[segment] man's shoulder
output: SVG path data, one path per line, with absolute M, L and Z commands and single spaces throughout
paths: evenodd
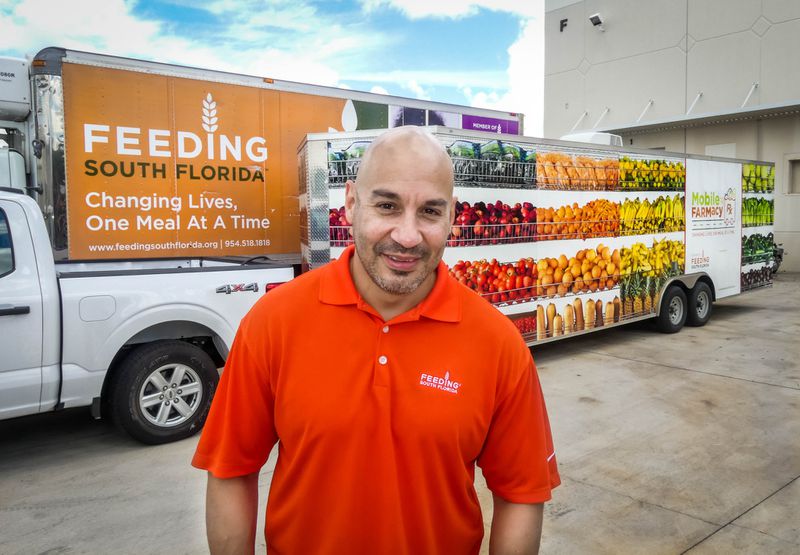
M 299 309 L 306 308 L 309 303 L 317 303 L 319 298 L 319 291 L 321 279 L 327 269 L 327 265 L 320 268 L 306 272 L 276 287 L 263 295 L 254 305 L 251 312 L 261 315 L 265 313 L 273 314 L 279 312 L 283 315 L 295 312 Z
M 494 337 L 504 336 L 515 342 L 521 340 L 521 334 L 509 317 L 504 314 L 479 294 L 461 283 L 453 280 L 455 285 L 454 290 L 461 300 L 462 312 L 462 325 L 483 328 L 487 327 L 494 330 Z

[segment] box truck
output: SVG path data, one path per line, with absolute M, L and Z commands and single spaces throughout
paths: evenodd
M 294 276 L 300 259 L 300 219 L 296 147 L 306 133 L 438 123 L 454 127 L 515 134 L 522 132 L 522 115 L 52 48 L 45 49 L 30 60 L 0 59 L 0 251 L 0 419 L 89 405 L 95 416 L 107 415 L 140 441 L 158 443 L 186 437 L 201 427 L 239 321 L 261 294 Z M 348 151 L 347 163 L 357 163 L 359 149 Z

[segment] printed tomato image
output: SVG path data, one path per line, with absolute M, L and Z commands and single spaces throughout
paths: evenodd
M 582 249 L 569 258 L 563 254 L 556 258 L 544 258 L 534 261 L 531 257 L 512 262 L 501 263 L 496 260 L 458 261 L 450 270 L 451 275 L 463 284 L 476 291 L 493 304 L 515 304 L 537 298 L 562 297 L 571 294 L 588 293 L 612 289 L 616 286 L 619 278 L 620 254 L 618 249 L 613 250 L 601 244 L 596 249 Z
M 532 258 L 526 258 L 514 262 L 500 263 L 496 259 L 473 261 L 459 261 L 450 268 L 450 274 L 458 281 L 477 292 L 493 304 L 522 302 L 534 298 L 537 273 L 537 268 Z

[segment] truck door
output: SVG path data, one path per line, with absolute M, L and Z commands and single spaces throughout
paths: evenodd
M 20 204 L 0 199 L 0 419 L 39 412 L 41 389 L 42 341 L 42 297 L 38 272 L 31 235 L 26 216 Z

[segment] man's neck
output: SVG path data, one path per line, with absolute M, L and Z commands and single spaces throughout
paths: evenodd
M 380 288 L 371 278 L 364 268 L 355 251 L 350 260 L 350 271 L 356 290 L 360 295 L 382 318 L 386 322 L 408 311 L 423 301 L 434 287 L 436 281 L 437 271 L 432 272 L 412 293 L 397 295 L 389 293 Z

